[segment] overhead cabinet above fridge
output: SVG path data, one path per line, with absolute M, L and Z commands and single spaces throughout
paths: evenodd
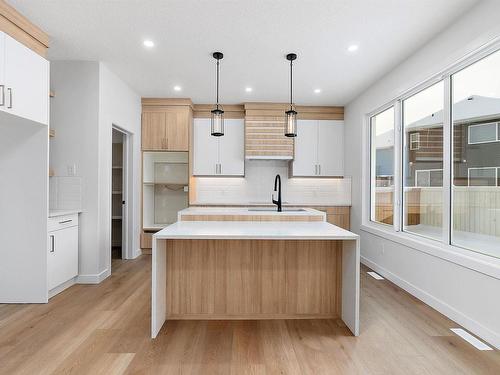
M 297 136 L 295 139 L 295 152 L 294 159 L 291 166 L 292 177 L 343 177 L 344 173 L 344 139 L 343 135 L 344 131 L 344 121 L 340 120 L 298 120 L 297 125 Z
M 16 40 L 8 35 L 0 31 L 0 110 L 22 118 L 28 119 L 39 123 L 47 125 L 49 117 L 49 62 L 44 58 Z
M 207 118 L 194 118 L 193 152 L 193 175 L 198 176 L 244 176 L 244 119 L 225 119 L 225 132 L 223 136 L 217 137 L 211 135 L 210 130 L 211 120 Z

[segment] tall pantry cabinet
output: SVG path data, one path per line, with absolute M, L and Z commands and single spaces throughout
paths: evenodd
M 190 156 L 189 152 L 190 138 L 190 131 L 193 115 L 193 107 L 190 99 L 168 99 L 142 98 L 142 157 L 143 161 L 142 176 L 142 221 L 141 248 L 147 251 L 151 248 L 151 238 L 152 234 L 175 221 L 177 211 L 188 206 L 188 195 Z

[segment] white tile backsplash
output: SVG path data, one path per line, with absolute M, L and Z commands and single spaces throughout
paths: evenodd
M 245 177 L 198 177 L 195 184 L 196 194 L 196 201 L 192 204 L 229 204 L 240 205 L 260 203 L 259 204 L 271 203 L 271 195 L 274 185 L 275 174 L 280 174 L 282 183 L 282 201 L 286 203 L 301 205 L 351 205 L 351 178 L 345 178 L 341 179 L 327 178 L 288 178 L 288 162 L 280 160 L 254 160 L 245 162 Z
M 49 209 L 53 210 L 82 209 L 82 184 L 81 177 L 68 177 L 57 176 L 49 178 Z

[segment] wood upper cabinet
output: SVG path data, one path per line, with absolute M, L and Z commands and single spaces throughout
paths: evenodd
M 174 103 L 177 105 L 163 105 L 169 103 L 170 99 L 143 99 L 142 126 L 142 149 L 149 151 L 189 151 L 189 130 L 192 117 L 192 111 L 190 104 Z
M 49 116 L 49 62 L 44 58 L 8 35 L 0 32 L 0 110 L 5 111 L 14 115 L 44 124 L 48 124 Z
M 166 146 L 169 151 L 189 151 L 189 137 L 190 117 L 189 108 L 183 108 L 182 110 L 175 109 L 165 112 L 166 118 Z
M 165 113 L 161 112 L 144 112 L 142 115 L 142 148 L 145 150 L 162 150 L 166 148 L 166 117 Z
M 296 177 L 338 177 L 343 176 L 344 172 L 343 163 L 343 130 L 344 122 L 340 120 L 298 120 L 297 127 L 297 136 L 295 142 L 295 152 L 294 159 L 292 163 L 292 175 Z

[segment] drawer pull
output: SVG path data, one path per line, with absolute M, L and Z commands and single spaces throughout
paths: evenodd
M 9 93 L 9 105 L 7 107 L 8 109 L 12 109 L 13 108 L 12 103 L 12 88 L 7 88 L 7 92 Z
M 50 251 L 52 254 L 55 250 L 55 235 L 50 235 L 51 243 L 51 247 Z
M 63 224 L 67 223 L 72 222 L 72 219 L 67 219 L 69 220 L 60 221 L 59 224 Z

